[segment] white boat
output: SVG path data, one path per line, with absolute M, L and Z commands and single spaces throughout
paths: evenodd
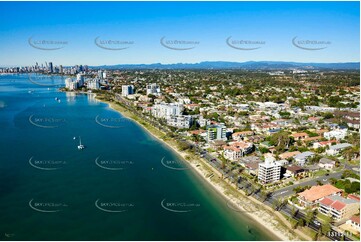
M 73 137 L 73 140 L 77 139 L 75 138 L 77 137 Z
M 85 148 L 85 146 L 81 144 L 81 138 L 79 135 L 79 142 L 78 149 L 81 150 Z

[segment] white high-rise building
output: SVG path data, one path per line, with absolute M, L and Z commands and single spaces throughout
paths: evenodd
M 129 95 L 134 94 L 134 86 L 132 85 L 122 85 L 122 96 L 126 96 L 125 97 Z
M 87 84 L 87 88 L 89 89 L 96 90 L 100 89 L 100 83 L 99 79 L 95 79 L 97 78 L 90 80 L 89 80 Z
M 150 83 L 152 84 L 148 84 L 146 87 L 146 94 L 148 95 L 150 94 L 155 95 L 159 95 L 161 94 L 160 87 L 159 85 L 155 83 Z
M 71 78 L 66 78 L 65 81 L 65 87 L 69 90 L 76 90 L 78 88 L 78 84 L 77 81 L 76 81 Z
M 84 76 L 81 74 L 77 74 L 77 78 L 78 86 L 81 87 L 84 85 Z
M 271 158 L 266 158 L 265 162 L 259 164 L 258 177 L 259 182 L 263 184 L 271 183 L 276 181 L 280 180 L 281 176 L 281 164 L 273 159 Z

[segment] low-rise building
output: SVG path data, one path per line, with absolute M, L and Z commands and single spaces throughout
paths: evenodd
M 333 195 L 341 195 L 342 192 L 343 191 L 329 184 L 325 184 L 327 185 L 316 186 L 312 186 L 311 188 L 299 193 L 298 194 L 298 199 L 301 206 L 306 207 L 315 207 L 318 203 L 319 201 L 325 197 Z
M 319 167 L 326 169 L 330 169 L 329 170 L 334 168 L 336 164 L 336 161 L 326 158 L 321 158 L 319 161 Z
M 177 116 L 172 116 L 167 118 L 167 124 L 170 126 L 178 128 L 190 128 L 192 124 L 192 121 L 193 119 L 191 115 L 179 115 Z
M 290 135 L 296 140 L 296 141 L 305 139 L 309 137 L 310 136 L 306 133 L 302 132 L 303 133 L 294 133 Z
M 315 154 L 315 153 L 308 151 L 301 153 L 295 156 L 294 158 L 298 165 L 303 166 L 304 166 L 306 162 L 307 162 L 309 158 L 313 157 Z
M 251 153 L 253 150 L 253 144 L 251 143 L 245 142 L 239 141 L 241 142 L 232 142 L 228 144 L 230 145 L 224 146 L 224 157 L 230 160 L 235 161 L 239 161 L 240 158 L 247 154 Z
M 330 140 L 326 141 L 322 141 L 313 143 L 313 148 L 315 149 L 320 148 L 324 148 L 328 146 L 331 146 L 332 144 L 337 142 L 337 140 Z
M 302 167 L 295 165 L 293 165 L 286 168 L 286 170 L 285 177 L 302 178 L 304 178 L 306 175 L 307 170 Z
M 236 132 L 232 134 L 232 138 L 233 140 L 237 140 L 238 141 L 243 140 L 244 137 L 254 135 L 254 131 L 242 131 L 240 132 Z
M 341 221 L 346 219 L 357 213 L 360 207 L 360 203 L 352 199 L 347 199 L 341 196 L 337 195 L 331 195 L 333 196 L 329 196 L 325 197 L 319 201 L 319 208 L 318 210 L 322 213 L 331 217 L 337 221 Z
M 279 155 L 280 158 L 283 159 L 288 159 L 292 158 L 297 155 L 302 153 L 298 151 L 294 151 L 292 152 L 286 152 Z
M 347 148 L 352 147 L 352 145 L 347 143 L 341 143 L 343 144 L 332 145 L 327 151 L 326 149 L 326 154 L 331 155 L 337 155 L 343 150 Z
M 360 231 L 360 217 L 359 215 L 355 215 L 353 216 L 349 219 L 346 222 L 346 224 L 350 225 L 353 228 L 358 231 Z
M 329 140 L 332 139 L 341 140 L 339 139 L 344 139 L 347 135 L 347 129 L 338 129 L 334 130 L 327 132 L 324 133 L 324 137 Z

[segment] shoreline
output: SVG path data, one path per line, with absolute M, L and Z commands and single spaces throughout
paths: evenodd
M 222 178 L 220 173 L 205 161 L 198 157 L 194 160 L 189 160 L 189 155 L 187 152 L 181 151 L 173 144 L 162 139 L 160 134 L 162 132 L 155 128 L 153 129 L 157 130 L 158 134 L 154 133 L 137 120 L 130 115 L 130 111 L 114 102 L 103 100 L 95 96 L 98 101 L 105 103 L 109 106 L 109 108 L 119 113 L 123 116 L 130 119 L 138 124 L 143 129 L 153 137 L 169 148 L 185 161 L 192 169 L 191 170 L 204 182 L 211 187 L 218 194 L 227 201 L 227 206 L 232 203 L 232 209 L 237 211 L 246 217 L 250 218 L 256 224 L 261 228 L 269 232 L 276 241 L 289 241 L 294 240 L 298 241 L 302 239 L 307 240 L 309 239 L 306 235 L 300 236 L 300 234 L 292 234 L 290 229 L 284 224 L 289 222 L 283 217 L 284 221 L 274 214 L 277 213 L 252 197 L 247 197 L 243 192 L 238 190 Z M 134 114 L 135 117 L 141 118 Z M 219 180 L 217 182 L 213 180 Z M 232 193 L 237 193 L 233 195 Z

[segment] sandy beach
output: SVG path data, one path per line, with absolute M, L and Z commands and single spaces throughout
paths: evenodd
M 96 97 L 100 101 L 108 104 L 110 108 L 118 112 L 125 117 L 130 118 L 141 126 L 148 133 L 158 140 L 162 142 L 170 148 L 186 161 L 200 177 L 213 187 L 217 192 L 223 196 L 226 201 L 228 201 L 227 206 L 232 209 L 238 212 L 243 216 L 247 216 L 257 223 L 275 237 L 276 240 L 288 241 L 311 240 L 308 236 L 304 235 L 300 231 L 292 229 L 288 221 L 278 212 L 276 212 L 255 199 L 251 197 L 247 197 L 243 192 L 235 189 L 235 187 L 225 181 L 219 172 L 202 159 L 198 157 L 189 158 L 191 154 L 180 150 L 176 146 L 170 142 L 164 141 L 161 137 L 161 131 L 153 132 L 147 129 L 144 125 L 134 118 L 135 115 L 130 113 L 129 111 L 115 103 L 102 100 Z

